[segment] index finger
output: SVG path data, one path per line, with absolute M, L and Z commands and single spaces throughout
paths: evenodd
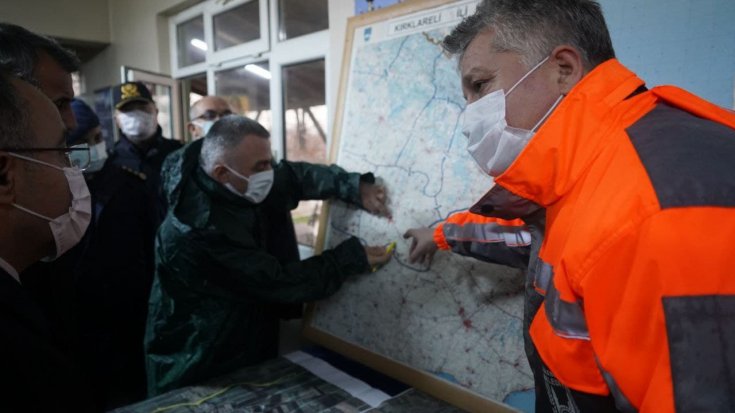
M 392 218 L 390 212 L 388 208 L 384 202 L 377 202 L 377 215 L 383 216 L 388 218 Z
M 375 195 L 376 199 L 377 199 L 382 202 L 385 202 L 386 198 L 386 191 L 384 186 L 377 186 L 376 189 Z

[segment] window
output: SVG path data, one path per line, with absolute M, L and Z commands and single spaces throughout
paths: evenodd
M 279 29 L 278 36 L 280 41 L 327 29 L 328 27 L 328 0 L 278 0 L 279 20 Z
M 240 65 L 232 69 L 216 72 L 215 77 L 216 90 L 215 94 L 228 100 L 235 113 L 239 113 L 260 122 L 266 129 L 270 130 L 272 126 L 272 119 L 270 113 L 270 81 L 272 77 L 268 68 L 268 62 L 260 62 Z
M 218 14 L 213 17 L 213 26 L 215 51 L 217 51 L 252 41 L 260 38 L 260 22 L 259 3 L 256 1 L 251 1 L 242 5 L 222 13 Z
M 285 158 L 292 161 L 304 161 L 312 163 L 327 163 L 327 138 L 326 134 L 327 114 L 325 86 L 325 73 L 324 58 L 320 60 L 284 66 L 282 70 L 284 97 Z M 314 247 L 318 228 L 317 224 L 321 213 L 322 201 L 302 201 L 297 209 L 293 211 L 293 219 L 299 244 Z
M 328 21 L 328 0 L 207 0 L 171 17 L 169 22 L 171 41 L 173 75 L 183 83 L 184 103 L 190 105 L 206 93 L 215 94 L 228 100 L 235 111 L 257 120 L 271 132 L 273 149 L 277 159 L 301 160 L 316 163 L 325 163 L 327 159 L 328 129 L 325 78 L 326 57 L 329 44 Z M 310 202 L 301 204 L 293 215 L 297 225 L 299 242 L 309 248 L 314 243 L 321 202 Z
M 176 26 L 177 36 L 178 66 L 183 67 L 190 66 L 194 64 L 205 62 L 207 46 L 204 40 L 204 27 L 203 18 L 201 15 L 181 23 Z

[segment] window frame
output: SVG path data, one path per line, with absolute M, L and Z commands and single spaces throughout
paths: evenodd
M 209 0 L 200 4 L 191 7 L 169 18 L 169 34 L 171 53 L 171 60 L 172 76 L 177 79 L 204 73 L 211 67 L 216 67 L 231 60 L 249 56 L 259 56 L 270 51 L 270 35 L 269 0 L 235 0 L 223 5 L 215 0 Z M 259 2 L 260 38 L 218 51 L 214 50 L 214 17 L 240 6 L 252 2 Z M 178 36 L 177 29 L 178 25 L 198 16 L 202 16 L 204 29 L 204 42 L 208 45 L 205 54 L 205 61 L 187 66 L 179 66 L 179 59 Z
M 228 3 L 224 6 L 210 1 L 206 3 L 205 10 L 205 32 L 209 31 L 208 50 L 207 61 L 212 63 L 217 64 L 244 57 L 256 57 L 266 52 L 270 49 L 270 40 L 269 9 L 268 0 L 235 0 Z M 260 38 L 218 51 L 214 50 L 214 17 L 230 10 L 251 2 L 259 2 L 259 10 Z
M 333 103 L 331 82 L 330 35 L 330 28 L 283 40 L 279 39 L 280 10 L 278 8 L 278 0 L 234 0 L 222 6 L 222 0 L 207 0 L 169 17 L 169 28 L 172 76 L 175 80 L 206 74 L 208 95 L 216 94 L 215 78 L 217 73 L 252 63 L 267 61 L 272 78 L 269 83 L 272 122 L 271 129 L 271 143 L 275 160 L 279 161 L 284 158 L 286 145 L 285 126 L 283 67 L 324 59 L 325 71 L 325 102 L 328 112 Z M 214 51 L 214 16 L 251 1 L 259 1 L 259 12 L 261 35 L 260 39 L 238 45 L 219 51 Z M 204 21 L 204 41 L 208 44 L 204 62 L 184 67 L 178 67 L 178 51 L 177 25 L 195 17 L 202 14 Z M 332 122 L 329 118 L 326 125 L 327 149 L 331 144 L 331 136 Z M 302 255 L 308 256 L 314 253 L 311 248 L 298 244 Z M 188 122 L 188 108 L 181 108 L 184 115 L 182 124 Z
M 205 4 L 203 3 L 187 9 L 173 16 L 169 20 L 169 31 L 172 77 L 177 78 L 187 77 L 197 73 L 203 72 L 207 70 L 209 46 L 212 42 L 207 36 L 211 36 L 211 30 L 207 31 L 207 19 L 204 12 Z M 204 62 L 197 63 L 192 65 L 179 67 L 179 53 L 178 34 L 177 29 L 178 25 L 190 20 L 201 15 L 202 16 L 204 27 L 204 41 L 208 44 L 208 49 L 205 53 L 205 58 Z

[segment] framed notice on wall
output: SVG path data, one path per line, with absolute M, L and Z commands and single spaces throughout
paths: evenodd
M 408 260 L 409 243 L 401 238 L 408 228 L 437 225 L 454 212 L 469 208 L 492 184 L 491 178 L 481 173 L 466 151 L 467 142 L 461 131 L 464 104 L 456 60 L 445 53 L 440 42 L 462 18 L 474 12 L 479 1 L 416 0 L 359 16 L 349 20 L 337 113 L 333 130 L 332 161 L 351 171 L 374 172 L 388 188 L 393 219 L 387 220 L 341 204 L 333 203 L 322 221 L 320 246 L 328 248 L 352 235 L 371 245 L 398 241 L 394 259 L 375 273 L 350 278 L 337 294 L 310 307 L 304 334 L 312 340 L 471 412 L 511 412 L 508 402 L 534 388 L 523 348 L 522 327 L 523 301 L 523 272 L 447 253 L 438 253 L 431 265 L 411 264 Z

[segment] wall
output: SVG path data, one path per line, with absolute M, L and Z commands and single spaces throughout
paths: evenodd
M 735 0 L 599 0 L 603 8 L 616 52 L 620 61 L 638 74 L 651 86 L 662 84 L 676 84 L 717 104 L 731 108 L 735 107 L 734 97 L 735 83 Z M 330 0 L 331 51 L 333 58 L 331 64 L 332 75 L 329 80 L 336 98 L 346 24 L 344 20 L 354 14 L 354 1 Z M 332 118 L 334 107 L 330 107 L 330 120 Z M 333 10 L 340 12 L 333 16 Z
M 86 90 L 90 91 L 120 82 L 120 66 L 125 65 L 145 70 L 170 74 L 170 56 L 167 16 L 196 3 L 191 0 L 110 0 L 110 46 L 94 59 L 83 67 Z M 354 2 L 343 0 L 329 0 L 330 45 L 327 90 L 330 106 L 329 119 L 333 119 L 333 112 L 338 92 L 347 19 L 354 14 Z
M 32 31 L 51 36 L 69 39 L 100 42 L 106 43 L 110 42 L 109 15 L 108 2 L 103 0 L 3 0 L 0 3 L 0 21 L 8 22 L 25 27 Z
M 735 86 L 735 0 L 601 0 L 617 56 L 621 62 L 634 71 L 650 85 L 675 84 L 720 105 L 733 108 L 733 90 Z
M 735 0 L 601 0 L 619 59 L 651 84 L 677 84 L 720 105 L 732 107 L 735 82 Z M 4 0 L 0 4 L 0 20 L 22 25 L 34 31 L 62 38 L 110 43 L 109 47 L 82 68 L 87 92 L 119 81 L 121 64 L 155 72 L 170 73 L 168 26 L 165 16 L 199 1 L 194 0 Z M 346 19 L 354 14 L 355 2 L 348 0 L 329 0 L 330 22 L 330 61 L 327 86 L 330 102 L 336 103 L 341 68 Z M 335 108 L 330 106 L 330 120 Z
M 111 45 L 82 68 L 86 90 L 89 92 L 102 87 L 120 83 L 120 66 L 124 65 L 144 70 L 166 74 L 170 74 L 170 59 L 167 16 L 198 2 L 191 0 L 109 0 L 110 26 L 110 37 Z

